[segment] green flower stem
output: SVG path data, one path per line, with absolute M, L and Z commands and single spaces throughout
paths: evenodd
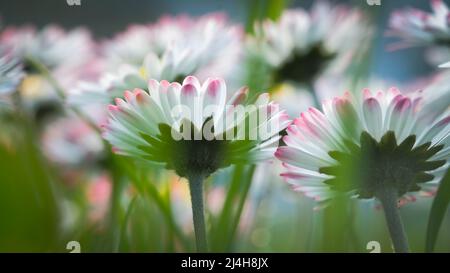
M 121 204 L 121 198 L 127 182 L 124 180 L 119 168 L 119 163 L 116 156 L 111 153 L 111 149 L 107 149 L 108 153 L 108 166 L 111 171 L 112 181 L 112 189 L 111 198 L 109 206 L 109 232 L 111 247 L 112 252 L 118 252 L 120 244 L 120 228 L 122 220 Z
M 42 75 L 52 86 L 55 90 L 58 96 L 62 101 L 66 101 L 66 93 L 64 90 L 45 65 L 44 65 L 40 62 L 30 57 L 27 58 L 27 63 Z M 96 124 L 76 107 L 72 106 L 70 106 L 71 110 L 84 121 L 93 129 L 99 133 L 101 133 L 100 130 Z
M 408 242 L 404 228 L 398 208 L 398 200 L 397 191 L 394 189 L 386 189 L 378 191 L 377 196 L 381 203 L 383 207 L 386 220 L 389 231 L 394 247 L 395 253 L 408 253 L 409 249 Z
M 189 184 L 191 199 L 193 217 L 194 229 L 196 240 L 197 252 L 207 252 L 208 250 L 206 235 L 206 230 L 204 213 L 203 188 L 203 175 L 192 175 L 189 179 Z

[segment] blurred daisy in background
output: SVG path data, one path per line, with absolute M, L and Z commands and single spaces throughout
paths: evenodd
M 15 114 L 13 110 L 14 109 L 13 104 L 15 101 L 12 95 L 17 89 L 25 75 L 21 61 L 6 51 L 0 49 L 0 123 L 2 124 L 2 128 L 0 131 L 0 145 L 9 149 L 14 149 L 14 143 L 17 141 L 21 134 L 16 125 L 18 115 Z
M 18 27 L 8 27 L 1 31 L 0 38 L 0 48 L 11 53 L 14 57 L 23 61 L 26 74 L 19 88 L 20 94 L 24 105 L 33 110 L 38 116 L 40 112 L 52 111 L 56 109 L 60 103 L 59 99 L 67 94 L 58 94 L 58 92 L 63 92 L 75 84 L 78 80 L 93 78 L 98 71 L 95 55 L 95 45 L 88 30 L 80 28 L 69 31 L 64 30 L 58 26 L 53 25 L 49 25 L 40 30 L 30 26 Z M 57 79 L 58 83 L 61 87 L 60 91 L 48 78 L 47 69 L 53 78 Z
M 101 236 L 101 231 L 107 228 L 108 213 L 110 209 L 110 205 L 112 192 L 112 179 L 108 173 L 95 170 L 88 172 L 69 172 L 65 174 L 64 179 L 65 190 L 69 190 L 71 194 L 72 198 L 68 198 L 62 197 L 60 202 L 60 213 L 62 234 L 74 232 L 79 232 L 84 233 L 88 230 L 94 232 L 95 236 Z M 81 229 L 75 229 L 80 226 L 84 227 Z
M 15 91 L 25 75 L 23 71 L 23 66 L 19 59 L 15 58 L 12 55 L 2 51 L 0 55 L 0 96 L 9 94 Z
M 199 70 L 204 70 L 215 63 L 223 65 L 225 61 L 230 62 L 223 55 L 232 58 L 239 50 L 243 33 L 240 26 L 231 24 L 227 19 L 225 14 L 215 13 L 196 18 L 185 15 L 173 16 L 164 16 L 155 23 L 146 25 L 134 25 L 130 27 L 123 33 L 119 34 L 113 39 L 104 42 L 104 53 L 108 68 L 114 72 L 120 65 L 129 64 L 135 68 L 150 69 L 147 73 L 150 78 L 174 80 L 179 76 L 179 80 L 193 73 L 197 75 Z M 144 66 L 146 58 L 148 63 L 153 61 L 161 66 L 149 67 Z M 189 31 L 189 35 L 185 34 Z
M 447 168 L 450 155 L 450 119 L 449 112 L 426 101 L 419 91 L 405 95 L 393 88 L 386 92 L 382 91 L 373 92 L 364 89 L 362 99 L 357 99 L 349 93 L 323 103 L 323 112 L 313 108 L 301 114 L 287 130 L 288 134 L 283 139 L 287 146 L 278 148 L 276 155 L 283 162 L 287 170 L 282 176 L 293 185 L 293 189 L 302 192 L 320 202 L 324 205 L 342 192 L 361 199 L 377 198 L 383 205 L 389 227 L 396 251 L 408 251 L 408 247 L 397 212 L 398 201 L 410 200 L 409 195 L 437 184 Z
M 18 56 L 25 58 L 32 58 L 46 66 L 50 70 L 57 74 L 64 72 L 71 68 L 72 72 L 77 72 L 75 68 L 80 68 L 87 63 L 94 52 L 94 45 L 90 33 L 87 29 L 79 28 L 70 31 L 66 31 L 60 27 L 55 25 L 49 25 L 38 31 L 33 27 L 29 26 L 19 27 L 8 27 L 3 30 L 0 37 L 0 42 L 2 47 L 12 50 Z
M 280 84 L 273 92 L 272 96 L 273 100 L 280 104 L 281 109 L 285 109 L 289 116 L 292 117 L 298 116 L 301 112 L 305 111 L 312 105 L 314 105 L 314 99 L 311 95 L 309 91 L 302 88 L 295 88 L 294 86 L 287 84 Z
M 397 37 L 401 40 L 389 46 L 391 50 L 395 50 L 404 48 L 420 46 L 431 46 L 430 50 L 427 55 L 429 61 L 435 65 L 441 64 L 450 58 L 450 14 L 448 6 L 441 0 L 430 0 L 432 11 L 431 13 L 413 8 L 409 8 L 394 12 L 390 19 L 390 30 L 386 33 L 390 36 Z
M 45 155 L 55 164 L 66 167 L 76 167 L 89 166 L 91 167 L 103 159 L 103 144 L 100 135 L 82 120 L 77 117 L 70 116 L 68 117 L 61 117 L 46 124 L 43 130 L 42 139 L 42 147 Z
M 444 70 L 440 73 L 435 74 L 431 77 L 428 84 L 421 89 L 423 89 L 424 97 L 428 104 L 433 105 L 433 108 L 430 110 L 436 111 L 436 110 L 440 111 L 442 110 L 449 109 L 450 105 L 450 71 Z
M 110 201 L 112 193 L 112 180 L 107 173 L 101 173 L 103 174 L 98 174 L 92 177 L 90 181 L 88 181 L 86 189 L 86 197 L 88 205 L 88 217 L 90 222 L 95 223 L 102 223 L 102 221 L 106 219 L 107 214 L 110 207 Z
M 434 111 L 442 111 L 448 108 L 450 103 L 450 72 L 444 69 L 423 77 L 421 77 L 407 84 L 403 84 L 401 88 L 405 93 L 410 92 L 418 91 L 422 92 L 422 96 L 426 104 L 433 105 Z
M 300 9 L 286 10 L 281 16 L 278 21 L 266 20 L 255 25 L 255 35 L 248 40 L 248 54 L 257 56 L 270 68 L 272 76 L 272 86 L 280 83 L 287 82 L 306 87 L 312 93 L 311 87 L 316 79 L 324 73 L 344 73 L 359 52 L 365 51 L 371 38 L 371 28 L 363 13 L 359 10 L 346 6 L 332 5 L 325 1 L 316 1 L 310 11 Z
M 103 41 L 102 47 L 102 54 L 105 58 L 105 60 L 109 69 L 113 70 L 123 64 L 128 64 L 137 67 L 141 66 L 143 61 L 148 53 L 152 51 L 152 42 L 151 25 L 144 25 L 135 24 L 128 26 L 126 30 L 117 34 L 111 39 Z
M 203 80 L 209 77 L 222 77 L 227 78 L 230 74 L 234 65 L 239 59 L 241 48 L 243 33 L 241 26 L 231 24 L 224 14 L 214 13 L 195 18 L 183 15 L 174 17 L 167 16 L 163 17 L 156 23 L 147 25 L 134 25 L 111 40 L 105 41 L 103 45 L 106 74 L 99 80 L 100 84 L 96 86 L 89 85 L 74 91 L 74 96 L 86 97 L 85 103 L 89 103 L 92 97 L 98 97 L 102 95 L 111 101 L 115 97 L 121 97 L 123 90 L 136 88 L 147 89 L 147 80 L 152 79 L 172 81 L 182 81 L 187 75 L 194 75 Z M 83 101 L 83 99 L 75 98 L 74 101 Z

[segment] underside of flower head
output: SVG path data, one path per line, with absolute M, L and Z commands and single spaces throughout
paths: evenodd
M 280 137 L 278 133 L 285 128 L 289 123 L 286 113 L 280 110 L 277 105 L 269 101 L 267 94 L 260 95 L 255 101 L 248 101 L 246 88 L 242 88 L 231 97 L 227 96 L 226 84 L 223 80 L 210 78 L 202 84 L 194 77 L 187 77 L 182 84 L 151 80 L 148 85 L 149 93 L 139 89 L 125 92 L 125 100 L 116 99 L 116 104 L 109 107 L 110 115 L 109 122 L 105 126 L 104 138 L 112 144 L 117 153 L 144 159 L 154 162 L 165 164 L 166 168 L 175 170 L 180 176 L 187 177 L 193 173 L 207 176 L 219 169 L 234 163 L 244 163 L 267 159 L 275 150 Z
M 415 46 L 431 45 L 442 46 L 450 46 L 450 29 L 449 18 L 450 12 L 448 7 L 443 0 L 431 0 L 432 14 L 418 9 L 410 8 L 395 12 L 390 19 L 390 26 L 391 28 L 387 34 L 390 36 L 395 36 L 401 39 L 399 42 L 395 43 L 390 46 L 392 50 Z
M 286 10 L 276 22 L 268 19 L 255 25 L 256 36 L 248 40 L 249 51 L 258 55 L 275 71 L 274 80 L 276 84 L 286 81 L 302 84 L 309 84 L 313 81 L 323 72 L 339 67 L 341 71 L 350 64 L 351 58 L 356 56 L 357 52 L 362 51 L 366 45 L 364 37 L 370 36 L 371 30 L 362 13 L 358 10 L 343 5 L 333 6 L 326 1 L 316 1 L 309 11 L 301 9 Z
M 450 118 L 447 113 L 431 113 L 429 105 L 424 105 L 420 94 L 403 95 L 396 88 L 385 92 L 379 91 L 374 94 L 365 89 L 359 99 L 347 93 L 344 97 L 323 102 L 323 113 L 313 108 L 302 114 L 287 130 L 288 135 L 283 138 L 287 146 L 278 148 L 276 155 L 284 164 L 288 171 L 282 174 L 294 188 L 319 201 L 329 201 L 340 192 L 364 199 L 376 198 L 380 191 L 388 189 L 394 190 L 398 197 L 407 197 L 409 193 L 421 190 L 429 191 L 428 185 L 435 184 L 444 173 L 450 153 Z
M 415 192 L 421 189 L 421 183 L 429 182 L 434 179 L 434 175 L 427 173 L 444 165 L 446 160 L 429 160 L 433 156 L 443 148 L 443 145 L 437 145 L 430 148 L 432 142 L 428 142 L 414 148 L 413 147 L 416 141 L 415 135 L 408 136 L 402 143 L 397 143 L 394 132 L 389 130 L 378 143 L 371 135 L 366 132 L 361 133 L 359 146 L 352 142 L 348 142 L 349 148 L 347 152 L 333 151 L 329 152 L 329 156 L 336 160 L 337 164 L 333 166 L 321 167 L 318 172 L 334 177 L 324 181 L 331 189 L 343 192 L 347 192 L 354 191 L 358 198 L 372 198 L 377 196 L 378 192 L 384 189 L 394 189 L 400 197 L 409 192 Z
M 313 81 L 336 56 L 338 54 L 329 52 L 320 45 L 313 45 L 308 51 L 304 53 L 300 52 L 299 53 L 295 52 L 290 58 L 285 61 L 275 73 L 275 82 L 282 82 L 289 81 L 303 83 L 309 83 Z

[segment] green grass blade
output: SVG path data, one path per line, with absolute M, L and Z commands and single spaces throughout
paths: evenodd
M 246 25 L 246 33 L 254 33 L 254 26 L 255 22 L 268 18 L 273 20 L 277 20 L 281 15 L 283 11 L 288 5 L 290 1 L 288 0 L 251 0 L 247 2 L 248 4 L 248 8 L 249 12 Z
M 185 251 L 191 250 L 190 248 L 188 240 L 174 219 L 170 201 L 170 196 L 163 197 L 158 191 L 157 187 L 150 181 L 148 181 L 146 174 L 135 170 L 137 165 L 125 159 L 121 158 L 121 162 L 120 166 L 125 175 L 130 179 L 130 181 L 135 187 L 139 194 L 153 201 L 162 214 L 169 228 L 170 232 L 178 239 L 182 246 Z
M 268 3 L 267 12 L 266 16 L 271 19 L 273 20 L 277 20 L 281 15 L 286 6 L 288 5 L 289 1 L 290 0 L 270 0 Z
M 242 181 L 242 176 L 244 172 L 244 166 L 240 165 L 235 165 L 233 172 L 233 176 L 232 180 L 228 189 L 228 193 L 223 205 L 220 215 L 217 221 L 214 226 L 213 231 L 211 234 L 211 250 L 216 252 L 219 251 L 224 251 L 223 247 L 226 245 L 226 236 L 224 235 L 229 233 L 230 225 L 233 212 L 234 203 L 237 198 L 239 194 L 241 181 Z
M 432 252 L 434 248 L 441 225 L 449 204 L 450 200 L 450 169 L 448 169 L 445 175 L 441 181 L 440 185 L 435 198 L 432 205 L 429 218 L 426 237 L 426 243 L 425 252 Z
M 128 242 L 126 237 L 127 229 L 130 220 L 130 216 L 135 206 L 137 198 L 137 196 L 133 197 L 133 198 L 128 206 L 122 225 L 121 232 L 119 248 L 119 252 L 128 252 L 129 250 Z
M 242 192 L 239 199 L 235 214 L 232 219 L 229 235 L 227 241 L 227 245 L 226 249 L 231 252 L 232 243 L 233 243 L 237 228 L 239 224 L 245 203 L 247 199 L 251 184 L 253 176 L 255 169 L 255 165 L 252 165 L 248 171 L 243 182 L 242 188 Z

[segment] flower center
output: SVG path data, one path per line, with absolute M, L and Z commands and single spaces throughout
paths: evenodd
M 183 83 L 183 80 L 189 75 L 183 75 L 179 74 L 181 75 L 177 75 L 174 80 L 174 81 L 179 83 Z
M 413 148 L 417 138 L 413 135 L 407 137 L 402 143 L 397 144 L 394 132 L 388 131 L 378 143 L 368 132 L 363 132 L 360 137 L 360 147 L 350 141 L 346 141 L 349 152 L 333 151 L 328 154 L 337 161 L 337 165 L 320 168 L 320 172 L 334 177 L 325 181 L 332 189 L 340 191 L 351 191 L 355 190 L 359 198 L 373 198 L 380 190 L 392 189 L 396 191 L 399 197 L 408 192 L 421 190 L 420 184 L 431 180 L 435 177 L 428 173 L 440 167 L 445 164 L 446 160 L 430 160 L 433 156 L 443 148 L 443 145 L 431 146 L 431 141 Z
M 330 53 L 328 52 L 319 44 L 312 46 L 308 52 L 302 54 L 296 53 L 282 65 L 280 69 L 276 73 L 275 77 L 275 81 L 278 83 L 286 81 L 291 81 L 304 84 L 308 84 L 315 79 L 328 63 L 330 61 L 334 58 L 336 54 Z
M 191 124 L 191 138 L 187 139 L 175 140 L 172 135 L 172 128 L 166 124 L 159 124 L 160 134 L 156 137 L 152 137 L 144 134 L 140 135 L 151 145 L 137 147 L 150 155 L 143 157 L 153 161 L 165 163 L 167 169 L 173 169 L 180 177 L 190 177 L 193 175 L 202 175 L 206 177 L 213 173 L 220 168 L 226 167 L 233 163 L 237 163 L 236 155 L 240 155 L 244 154 L 253 147 L 251 140 L 226 140 L 222 135 L 222 138 L 216 138 L 209 140 L 203 137 L 196 139 L 194 135 L 195 126 Z M 204 124 L 208 122 L 207 118 Z
M 446 37 L 440 37 L 442 38 L 437 38 L 435 39 L 435 43 L 440 46 L 449 47 L 450 47 L 450 38 Z

